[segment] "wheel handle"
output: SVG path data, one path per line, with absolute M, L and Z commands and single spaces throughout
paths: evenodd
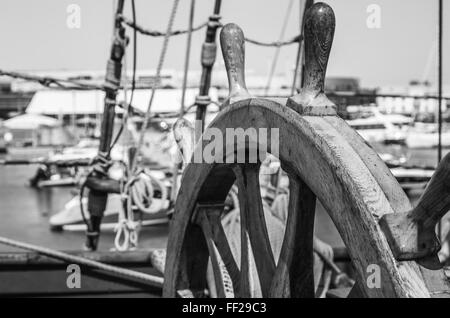
M 229 97 L 225 105 L 230 104 L 243 99 L 251 98 L 246 86 L 245 79 L 245 38 L 242 30 L 238 25 L 231 23 L 223 27 L 220 34 L 220 41 L 229 83 Z
M 305 20 L 304 29 L 305 65 L 303 86 L 300 93 L 288 99 L 287 106 L 293 109 L 302 115 L 317 116 L 336 115 L 336 105 L 328 99 L 324 92 L 324 87 L 327 65 L 333 41 L 335 26 L 335 16 L 331 6 L 320 2 L 315 4 L 307 11 Z
M 401 260 L 415 260 L 424 267 L 430 269 L 440 269 L 442 267 L 437 254 L 440 248 L 440 243 L 436 235 L 435 230 L 437 224 L 441 219 L 450 209 L 450 154 L 447 154 L 439 164 L 424 192 L 420 198 L 416 207 L 407 213 L 397 213 L 384 215 L 380 221 L 380 225 L 390 245 L 396 259 Z

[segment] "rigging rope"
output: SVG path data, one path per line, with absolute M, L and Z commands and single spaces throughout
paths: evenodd
M 147 283 L 152 286 L 160 288 L 163 284 L 164 278 L 156 276 L 111 265 L 106 264 L 83 257 L 70 254 L 35 245 L 29 244 L 6 238 L 0 236 L 0 243 L 10 246 L 35 252 L 46 256 L 64 261 L 68 263 L 73 263 L 86 266 L 97 269 L 102 270 L 125 277 L 127 277 L 140 280 Z
M 291 88 L 291 97 L 295 94 L 297 86 L 297 79 L 300 80 L 299 86 L 303 85 L 302 84 L 302 79 L 301 81 L 303 71 L 302 67 L 304 58 L 304 42 L 301 40 L 299 40 L 298 45 L 295 68 L 294 73 L 293 80 Z M 306 12 L 313 4 L 315 0 L 300 0 L 300 22 L 299 26 L 302 37 L 303 35 L 303 26 Z M 279 195 L 280 191 L 280 183 L 282 176 L 282 170 L 281 165 L 278 170 L 275 187 L 275 197 Z
M 156 31 L 147 29 L 132 21 L 128 18 L 123 15 L 119 15 L 119 19 L 125 24 L 129 27 L 135 29 L 140 33 L 144 35 L 155 37 L 160 37 L 165 36 L 169 33 L 166 32 Z M 301 35 L 297 35 L 288 40 L 284 41 L 265 42 L 253 39 L 246 37 L 245 40 L 249 43 L 260 46 L 271 47 L 279 47 L 293 44 L 298 42 L 302 37 Z M 189 33 L 189 28 L 184 30 L 180 30 L 172 31 L 169 34 L 172 36 L 180 35 Z M 208 25 L 208 22 L 205 22 L 193 28 L 192 27 L 192 32 L 196 32 L 196 31 L 200 30 Z M 223 25 L 219 23 L 221 27 Z
M 303 40 L 303 36 L 299 34 L 299 35 L 296 36 L 288 40 L 284 41 L 267 42 L 263 42 L 251 39 L 246 37 L 245 39 L 246 41 L 247 42 L 255 45 L 269 47 L 279 47 L 293 44 Z
M 277 46 L 272 62 L 271 67 L 269 74 L 267 83 L 265 89 L 265 95 L 267 95 L 270 88 L 275 71 L 279 56 L 281 48 L 281 46 Z M 290 0 L 283 21 L 284 21 L 281 30 L 279 37 L 279 42 L 280 40 L 281 42 L 284 37 L 285 33 L 288 23 L 291 11 L 292 11 L 293 4 L 294 0 Z
M 140 225 L 134 221 L 133 208 L 133 204 L 136 205 L 141 213 L 156 213 L 155 208 L 151 205 L 153 196 L 153 190 L 152 181 L 156 183 L 160 188 L 162 202 L 167 198 L 167 190 L 164 185 L 145 173 L 142 169 L 135 169 L 138 152 L 130 160 L 126 174 L 127 179 L 123 179 L 121 185 L 121 193 L 124 210 L 119 214 L 119 221 L 116 230 L 115 247 L 121 251 L 126 250 L 137 246 L 138 232 Z M 109 155 L 98 155 L 94 160 L 94 164 L 88 176 L 94 171 L 107 171 L 112 162 L 109 158 Z M 144 118 L 144 122 L 137 149 L 139 152 L 143 143 L 143 135 L 150 119 L 150 108 L 155 94 L 156 86 L 153 86 L 152 93 L 148 108 Z M 165 55 L 167 50 L 168 40 L 170 36 L 166 36 L 164 41 L 160 59 L 157 70 L 156 82 L 159 81 Z M 85 184 L 84 182 L 81 187 L 80 196 L 80 205 L 82 217 L 88 227 L 88 233 L 93 231 L 89 227 L 82 202 L 82 200 Z M 130 106 L 130 103 L 126 102 L 126 113 L 120 130 L 110 148 L 110 151 L 117 141 L 126 123 Z M 174 3 L 169 23 L 167 34 L 170 34 L 179 0 Z M 134 44 L 135 51 L 134 53 L 133 74 L 133 80 L 135 77 L 136 71 L 136 40 Z M 133 17 L 135 17 L 136 10 L 134 0 L 132 3 Z M 163 209 L 162 205 L 158 210 Z M 126 67 L 126 63 L 124 63 L 124 68 Z M 132 90 L 134 89 L 134 85 L 132 85 Z M 126 91 L 125 87 L 125 95 L 127 96 Z
M 191 0 L 190 13 L 189 15 L 188 30 L 185 59 L 184 71 L 182 87 L 182 93 L 180 106 L 180 110 L 178 116 L 180 119 L 184 115 L 186 111 L 185 106 L 185 99 L 186 93 L 189 68 L 190 55 L 192 40 L 194 15 L 195 11 L 195 0 Z M 176 194 L 178 190 L 179 163 L 176 159 L 172 171 L 173 175 L 172 180 L 172 185 L 171 198 L 174 199 L 176 198 Z M 177 156 L 181 155 L 177 152 Z
M 63 79 L 46 76 L 38 76 L 24 73 L 2 70 L 0 68 L 0 76 L 7 76 L 13 78 L 36 82 L 46 87 L 63 89 L 68 90 L 105 90 L 104 85 L 98 85 L 71 79 Z M 171 29 L 165 32 L 155 31 L 149 30 L 137 24 L 136 19 L 135 2 L 132 1 L 133 18 L 131 20 L 122 14 L 117 15 L 117 19 L 134 30 L 134 52 L 132 92 L 130 103 L 131 103 L 136 82 L 135 79 L 136 59 L 137 32 L 146 35 L 154 37 L 163 37 L 167 38 L 173 36 L 192 33 L 202 29 L 208 25 L 208 21 L 190 29 L 173 31 Z M 277 48 L 293 44 L 303 40 L 303 36 L 300 34 L 285 41 L 264 42 L 246 37 L 245 40 L 249 43 L 260 46 L 269 47 L 277 47 Z M 219 28 L 223 25 L 219 23 Z
M 296 93 L 297 86 L 301 87 L 302 84 L 304 56 L 304 45 L 303 41 L 299 41 L 298 45 L 295 68 L 294 73 L 293 80 L 291 88 L 291 97 Z M 314 4 L 314 0 L 300 0 L 299 4 L 300 8 L 299 21 L 300 19 L 299 28 L 302 35 L 303 33 L 303 26 L 305 18 L 305 15 L 308 9 Z M 297 85 L 297 80 L 299 81 L 299 85 Z
M 131 199 L 129 193 L 131 188 L 127 186 L 126 178 L 130 173 L 126 174 L 127 166 L 123 165 L 124 170 L 120 189 L 122 202 L 122 206 L 119 208 L 118 221 L 115 230 L 116 234 L 114 242 L 115 249 L 121 252 L 137 248 L 139 232 L 141 227 L 142 217 L 135 223 Z M 132 102 L 134 91 L 136 68 L 136 39 L 136 30 L 134 30 L 133 57 L 132 91 L 130 98 L 130 102 L 128 102 L 128 94 L 127 85 L 124 86 L 124 96 L 126 107 L 124 116 L 118 132 L 115 139 L 111 145 L 109 152 L 110 152 L 118 141 L 125 128 L 126 130 L 129 113 L 129 109 Z M 127 67 L 126 50 L 124 56 L 123 73 L 126 81 L 127 76 Z M 133 19 L 135 22 L 136 13 L 135 0 L 132 0 L 131 3 Z M 150 195 L 153 197 L 153 190 Z
M 155 77 L 156 84 L 152 88 L 150 100 L 146 111 L 137 146 L 137 152 L 130 164 L 131 171 L 135 171 L 138 156 L 143 144 L 145 132 L 149 122 L 151 115 L 151 109 L 155 94 L 157 85 L 160 79 L 161 73 L 165 58 L 167 50 L 170 37 L 172 33 L 172 29 L 174 22 L 178 5 L 179 5 L 179 0 L 174 0 L 173 5 L 168 24 L 166 33 L 165 34 L 162 48 L 156 72 L 156 79 Z
M 133 202 L 141 213 L 154 213 L 160 210 L 155 211 L 152 205 L 152 201 L 154 193 L 152 181 L 156 182 L 159 186 L 161 191 L 161 200 L 165 200 L 167 195 L 167 190 L 164 184 L 155 180 L 149 175 L 145 174 L 143 169 L 136 169 L 137 162 L 137 158 L 142 147 L 146 130 L 151 116 L 151 108 L 157 85 L 152 86 L 151 96 L 144 119 L 135 153 L 130 158 L 127 171 L 127 181 L 122 180 L 121 187 L 121 192 L 123 207 L 119 216 L 119 222 L 116 228 L 116 237 L 114 242 L 117 250 L 122 251 L 137 247 L 140 224 L 134 221 Z M 175 0 L 172 9 L 168 24 L 167 31 L 165 35 L 160 57 L 156 72 L 156 83 L 159 82 L 162 69 L 169 42 L 179 0 Z
M 21 79 L 29 81 L 36 82 L 46 87 L 53 88 L 65 89 L 78 90 L 105 90 L 105 87 L 103 85 L 99 85 L 87 83 L 81 81 L 70 79 L 62 79 L 53 77 L 32 75 L 29 74 L 10 71 L 0 70 L 0 76 L 6 76 L 17 79 Z
M 123 15 L 118 15 L 119 19 L 126 25 L 136 30 L 141 34 L 153 37 L 162 37 L 167 35 L 168 33 L 167 32 L 163 32 L 151 30 L 145 28 L 132 21 Z M 170 36 L 175 36 L 189 33 L 188 29 L 184 30 L 179 30 L 171 31 L 169 32 Z M 198 31 L 207 26 L 208 22 L 205 22 L 193 28 L 192 27 L 192 32 L 194 32 Z
M 184 71 L 182 87 L 182 92 L 180 110 L 180 116 L 184 116 L 185 106 L 185 98 L 187 86 L 187 81 L 189 69 L 190 54 L 191 50 L 193 28 L 193 24 L 195 9 L 195 0 L 191 0 L 190 12 L 189 19 L 188 32 L 186 48 L 185 59 Z
M 101 85 L 92 84 L 70 79 L 63 79 L 45 76 L 39 76 L 16 72 L 3 70 L 0 69 L 0 76 L 6 76 L 17 79 L 21 79 L 38 83 L 46 87 L 67 90 L 100 90 L 104 91 L 105 87 Z M 124 23 L 134 29 L 134 38 L 136 39 L 136 33 L 139 32 L 142 34 L 156 36 L 165 36 L 170 35 L 167 37 L 188 33 L 190 30 L 180 30 L 167 33 L 163 33 L 155 31 L 150 32 L 145 30 L 141 27 L 125 18 L 121 15 L 118 15 Z M 303 36 L 300 34 L 288 40 L 284 41 L 264 42 L 246 37 L 245 40 L 249 43 L 260 46 L 269 47 L 277 47 L 277 48 L 293 44 L 303 40 Z M 207 25 L 207 22 L 192 29 L 192 32 L 198 31 Z M 132 87 L 132 93 L 135 88 L 135 77 L 133 77 Z M 136 40 L 134 42 L 136 46 Z

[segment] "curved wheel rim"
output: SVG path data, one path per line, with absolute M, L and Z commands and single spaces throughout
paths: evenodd
M 381 283 L 380 288 L 370 288 L 364 284 L 360 286 L 365 296 L 376 297 L 419 297 L 430 296 L 413 262 L 396 262 L 384 237 L 377 224 L 376 219 L 387 213 L 394 213 L 403 203 L 390 204 L 391 199 L 383 190 L 379 183 L 380 179 L 373 171 L 369 171 L 366 159 L 362 159 L 347 141 L 349 132 L 341 133 L 337 131 L 335 126 L 322 117 L 303 117 L 290 109 L 277 103 L 261 99 L 251 99 L 238 102 L 230 106 L 216 118 L 210 126 L 222 130 L 233 127 L 250 128 L 279 128 L 280 144 L 279 148 L 280 160 L 286 169 L 299 178 L 294 181 L 311 189 L 331 216 L 347 247 L 356 269 L 357 281 L 367 282 L 367 270 L 372 263 L 380 268 Z M 183 178 L 190 182 L 183 182 L 180 190 L 168 244 L 168 253 L 164 291 L 164 296 L 175 297 L 180 279 L 180 261 L 186 232 L 197 202 L 208 201 L 223 201 L 234 180 L 225 164 L 194 164 L 187 165 Z M 275 276 L 281 282 L 283 268 L 278 264 Z M 279 291 L 286 288 L 286 282 L 277 287 L 280 295 L 289 296 Z M 221 180 L 220 190 L 213 181 Z

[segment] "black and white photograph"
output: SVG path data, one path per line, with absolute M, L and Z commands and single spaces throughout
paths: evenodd
M 444 0 L 42 0 L 1 0 L 0 7 L 0 282 L 0 298 L 150 298 L 159 309 L 175 313 L 227 314 L 279 312 L 285 304 L 298 309 L 299 300 L 270 300 L 276 298 L 450 298 L 450 5 Z M 161 298 L 178 298 L 166 303 Z

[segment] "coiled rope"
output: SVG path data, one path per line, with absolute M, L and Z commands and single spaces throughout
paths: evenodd
M 121 183 L 121 194 L 122 206 L 119 210 L 119 215 L 118 222 L 115 228 L 116 235 L 114 242 L 115 249 L 121 252 L 137 248 L 138 242 L 139 231 L 141 227 L 141 221 L 135 222 L 132 204 L 132 199 L 129 194 L 132 190 L 137 191 L 133 183 L 137 180 L 137 178 L 130 180 L 126 183 Z M 153 197 L 153 189 L 151 186 L 151 182 L 146 182 L 144 187 L 150 185 L 150 190 L 147 198 L 151 201 L 150 197 Z
M 122 252 L 135 249 L 138 247 L 138 238 L 141 227 L 142 217 L 136 222 L 134 218 L 132 198 L 131 199 L 129 193 L 134 184 L 129 182 L 131 181 L 126 182 L 126 178 L 129 174 L 128 168 L 124 163 L 123 167 L 124 171 L 120 185 L 121 185 L 120 189 L 122 205 L 119 209 L 118 220 L 117 224 L 114 230 L 116 234 L 114 241 L 115 250 Z M 135 82 L 137 58 L 137 30 L 133 29 L 133 65 L 132 86 L 130 100 L 128 103 L 128 92 L 126 84 L 124 88 L 124 96 L 126 107 L 120 128 L 115 138 L 110 147 L 110 151 L 113 149 L 127 125 L 130 106 L 132 105 L 135 88 Z M 134 22 L 136 19 L 136 11 L 135 0 L 131 0 L 131 5 L 133 20 Z M 123 72 L 125 79 L 127 75 L 127 67 L 126 50 L 124 56 Z M 148 199 L 151 203 L 151 199 L 153 196 L 153 189 L 151 189 Z
M 147 274 L 102 263 L 83 257 L 73 255 L 55 250 L 10 239 L 2 237 L 0 237 L 0 243 L 10 246 L 35 252 L 46 256 L 64 261 L 64 262 L 78 264 L 105 271 L 122 276 L 140 280 L 147 283 L 151 286 L 161 288 L 163 284 L 164 278 Z
M 121 251 L 125 251 L 137 248 L 138 244 L 139 232 L 142 225 L 142 219 L 135 221 L 134 216 L 133 205 L 136 206 L 140 213 L 155 214 L 168 207 L 163 204 L 168 198 L 168 192 L 165 184 L 156 178 L 154 178 L 144 169 L 140 169 L 137 173 L 126 182 L 122 179 L 121 187 L 122 207 L 119 211 L 119 218 L 118 223 L 115 229 L 116 235 L 114 242 L 116 250 Z M 155 187 L 160 190 L 160 198 L 159 204 L 153 200 L 155 192 Z

